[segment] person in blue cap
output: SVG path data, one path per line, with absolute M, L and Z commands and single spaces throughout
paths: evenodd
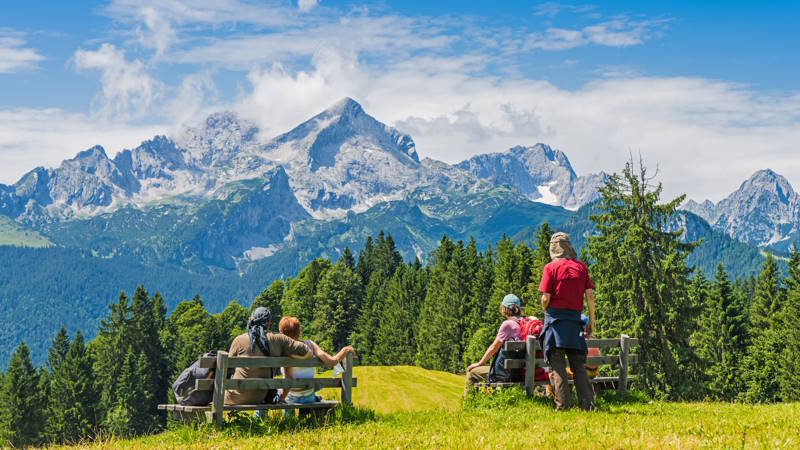
M 522 311 L 520 299 L 515 294 L 508 294 L 502 300 L 500 307 L 500 312 L 505 319 L 502 323 L 494 340 L 487 349 L 482 358 L 476 363 L 469 365 L 466 370 L 466 381 L 467 387 L 484 382 L 494 382 L 521 381 L 512 379 L 516 375 L 506 372 L 502 362 L 503 358 L 496 358 L 491 366 L 486 365 L 491 359 L 501 351 L 503 343 L 507 341 L 520 339 L 520 318 Z

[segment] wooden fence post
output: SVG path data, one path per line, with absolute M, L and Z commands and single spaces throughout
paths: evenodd
M 624 398 L 627 391 L 628 367 L 629 343 L 629 336 L 623 333 L 620 338 L 619 372 L 619 379 L 617 389 L 618 398 L 621 400 Z
M 532 396 L 534 392 L 535 386 L 536 356 L 537 339 L 530 335 L 526 339 L 526 361 L 525 384 L 525 391 L 527 396 Z
M 228 357 L 228 353 L 224 351 L 217 352 L 217 359 L 215 371 L 215 376 L 213 400 L 213 414 L 216 425 L 222 425 L 223 421 L 224 405 L 225 392 L 224 383 L 227 376 Z
M 345 370 L 342 376 L 341 399 L 341 403 L 350 405 L 352 402 L 352 388 L 353 366 L 353 353 L 347 353 L 344 360 Z

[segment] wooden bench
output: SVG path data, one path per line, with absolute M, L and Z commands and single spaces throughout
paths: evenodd
M 323 367 L 322 361 L 317 358 L 299 359 L 284 357 L 230 357 L 226 351 L 219 351 L 216 357 L 200 357 L 198 361 L 201 368 L 215 368 L 214 379 L 197 379 L 195 389 L 201 391 L 213 391 L 213 400 L 209 406 L 187 406 L 176 404 L 160 404 L 157 409 L 169 411 L 174 418 L 186 422 L 212 420 L 218 425 L 222 425 L 224 411 L 252 410 L 292 410 L 296 409 L 325 410 L 341 404 L 337 401 L 324 401 L 301 404 L 262 404 L 224 405 L 225 390 L 255 390 L 301 388 L 341 388 L 341 403 L 352 404 L 352 390 L 357 380 L 352 375 L 353 355 L 348 353 L 342 363 L 344 370 L 340 378 L 324 378 L 302 379 L 264 378 L 232 379 L 227 376 L 228 370 L 240 367 L 253 368 L 271 368 L 277 370 L 282 367 Z
M 637 362 L 638 356 L 630 353 L 632 349 L 638 346 L 638 339 L 623 334 L 619 339 L 612 339 L 604 338 L 587 340 L 587 347 L 600 349 L 613 348 L 618 348 L 620 354 L 588 357 L 585 364 L 598 366 L 618 364 L 618 375 L 614 377 L 596 377 L 589 380 L 597 389 L 616 388 L 620 398 L 624 396 L 632 379 L 629 375 L 630 364 Z M 543 386 L 550 385 L 549 381 L 534 381 L 535 368 L 544 366 L 544 359 L 535 357 L 536 352 L 540 350 L 539 341 L 532 336 L 528 336 L 526 341 L 507 341 L 502 345 L 505 351 L 516 351 L 525 350 L 525 359 L 506 359 L 503 366 L 507 369 L 525 368 L 525 378 L 522 382 L 506 383 L 483 383 L 476 386 L 498 387 L 517 386 L 523 387 L 527 395 L 532 395 L 536 386 Z M 573 385 L 573 380 L 568 381 Z

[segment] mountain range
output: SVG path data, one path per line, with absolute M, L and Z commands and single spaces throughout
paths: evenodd
M 51 169 L 36 167 L 12 185 L 0 185 L 0 267 L 9 269 L 0 271 L 0 320 L 9 325 L 0 330 L 0 364 L 20 339 L 25 339 L 39 362 L 58 324 L 93 335 L 107 305 L 121 290 L 130 291 L 138 284 L 160 291 L 170 306 L 199 292 L 210 310 L 221 310 L 232 297 L 246 304 L 273 279 L 292 276 L 314 257 L 337 258 L 344 248 L 360 249 L 367 237 L 383 230 L 391 234 L 404 258 L 424 260 L 443 235 L 466 240 L 473 236 L 482 248 L 505 236 L 529 241 L 542 222 L 568 230 L 579 246 L 591 229 L 590 214 L 606 173 L 577 176 L 564 152 L 541 143 L 528 147 L 516 146 L 505 152 L 481 154 L 453 165 L 427 158 L 420 159 L 412 137 L 373 118 L 354 100 L 346 98 L 287 132 L 275 137 L 263 136 L 257 126 L 228 112 L 211 114 L 199 127 L 187 128 L 174 137 L 157 136 L 111 157 L 97 145 Z M 782 177 L 768 171 L 758 173 L 727 199 L 716 204 L 687 202 L 676 221 L 690 239 L 705 239 L 691 261 L 709 273 L 718 260 L 731 263 L 733 275 L 752 273 L 760 262 L 759 246 L 772 246 L 793 239 L 797 222 L 797 197 Z

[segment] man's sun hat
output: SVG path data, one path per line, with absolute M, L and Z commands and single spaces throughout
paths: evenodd
M 501 303 L 502 306 L 507 308 L 513 305 L 520 307 L 521 305 L 520 299 L 517 296 L 513 294 L 507 294 L 503 299 Z

